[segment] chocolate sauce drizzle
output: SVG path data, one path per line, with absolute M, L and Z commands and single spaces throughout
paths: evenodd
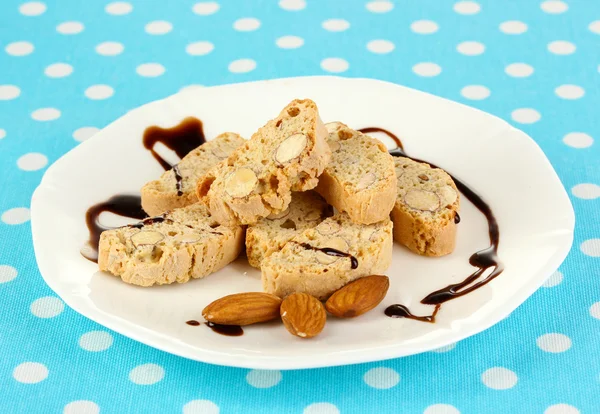
M 144 131 L 143 138 L 143 146 L 150 151 L 153 156 L 166 171 L 174 167 L 171 164 L 162 158 L 154 149 L 155 144 L 159 142 L 163 144 L 168 148 L 172 150 L 181 158 L 199 146 L 206 142 L 202 122 L 198 118 L 189 117 L 184 119 L 181 123 L 171 128 L 163 128 L 156 126 L 149 127 Z
M 302 247 L 306 249 L 311 250 L 320 251 L 327 255 L 337 257 L 345 257 L 350 258 L 351 262 L 351 269 L 356 269 L 358 266 L 358 262 L 357 258 L 352 255 L 333 248 L 327 248 L 329 247 L 322 248 L 318 248 L 311 245 L 307 243 L 297 243 Z
M 217 324 L 210 322 L 205 322 L 205 325 L 209 327 L 212 331 L 222 335 L 229 336 L 241 336 L 244 332 L 242 327 L 237 325 L 223 325 Z
M 429 305 L 437 305 L 431 317 L 415 317 L 403 304 L 392 305 L 386 309 L 386 315 L 393 317 L 405 317 L 418 320 L 425 320 L 421 318 L 432 318 L 429 322 L 433 322 L 441 304 L 465 295 L 487 284 L 503 272 L 504 266 L 497 256 L 499 241 L 499 227 L 496 219 L 490 207 L 483 199 L 464 183 L 449 173 L 460 192 L 483 213 L 487 220 L 490 243 L 489 247 L 471 255 L 469 263 L 478 269 L 461 282 L 444 287 L 429 294 L 422 299 L 421 303 Z M 384 133 L 394 140 L 398 147 L 388 152 L 393 156 L 409 158 L 417 162 L 427 163 L 434 168 L 440 168 L 433 164 L 407 155 L 399 138 L 394 134 L 382 128 L 372 127 L 360 129 L 363 133 L 378 132 Z M 491 267 L 492 271 L 480 281 L 476 281 Z M 458 214 L 454 218 L 456 223 L 461 222 Z
M 435 323 L 435 318 L 441 306 L 440 304 L 436 305 L 432 314 L 433 315 L 421 316 L 412 314 L 410 310 L 406 306 L 399 304 L 394 304 L 385 309 L 385 313 L 388 317 L 397 318 L 404 318 L 411 319 L 423 322 Z
M 192 326 L 199 326 L 201 323 L 199 321 L 195 320 L 190 320 L 186 321 L 186 324 Z

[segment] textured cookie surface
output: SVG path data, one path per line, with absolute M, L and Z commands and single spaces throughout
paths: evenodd
M 316 227 L 306 230 L 285 244 L 282 250 L 273 253 L 264 259 L 261 265 L 263 291 L 283 297 L 295 292 L 304 292 L 323 300 L 348 283 L 361 277 L 373 274 L 383 274 L 391 263 L 393 238 L 392 233 L 392 224 L 389 218 L 378 223 L 367 225 L 353 223 L 346 214 L 342 213 L 326 219 Z
M 332 156 L 330 162 L 319 179 L 319 184 L 316 190 L 332 205 L 340 211 L 346 212 L 355 223 L 369 224 L 378 222 L 387 218 L 394 205 L 396 198 L 396 184 L 394 164 L 393 158 L 389 155 L 385 145 L 378 140 L 351 129 L 338 121 L 326 124 L 329 133 L 328 138 L 328 143 L 332 151 Z
M 287 210 L 281 213 L 262 218 L 255 224 L 248 226 L 246 234 L 246 252 L 250 265 L 259 269 L 263 258 L 280 249 L 291 239 L 306 229 L 315 227 L 325 218 L 331 215 L 331 208 L 318 194 L 312 191 L 292 193 L 292 200 Z
M 326 142 L 327 130 L 320 119 L 316 104 L 310 100 L 295 100 L 282 110 L 278 117 L 270 121 L 256 132 L 244 145 L 236 150 L 225 160 L 221 162 L 199 180 L 197 190 L 199 200 L 207 205 L 215 218 L 222 224 L 232 223 L 253 224 L 260 218 L 286 210 L 291 200 L 291 191 L 306 191 L 317 186 L 319 176 L 329 161 L 331 152 Z
M 436 168 L 431 168 L 428 164 L 416 162 L 410 159 L 402 157 L 394 157 L 396 170 L 398 195 L 391 216 L 394 223 L 394 239 L 414 252 L 427 256 L 440 256 L 448 254 L 455 250 L 456 228 L 455 218 L 459 210 L 459 194 L 451 177 L 443 170 Z
M 224 267 L 238 256 L 243 246 L 244 232 L 241 226 L 221 226 L 212 218 L 204 205 L 196 203 L 186 207 L 174 210 L 162 216 L 147 219 L 137 224 L 103 232 L 99 243 L 99 269 L 121 277 L 124 282 L 141 286 L 169 284 L 175 282 L 184 283 L 193 278 L 201 278 Z
M 151 181 L 142 187 L 141 192 L 142 206 L 145 212 L 152 216 L 161 214 L 169 210 L 186 206 L 197 202 L 196 185 L 199 178 L 221 161 L 226 158 L 237 148 L 246 141 L 237 134 L 228 132 L 219 135 L 214 139 L 203 144 L 185 156 L 174 168 L 163 173 L 159 179 Z

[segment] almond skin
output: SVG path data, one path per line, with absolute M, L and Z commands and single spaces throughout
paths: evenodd
M 243 326 L 273 320 L 279 316 L 279 310 L 281 303 L 281 299 L 275 295 L 259 292 L 248 292 L 229 295 L 216 300 L 204 308 L 202 312 L 203 317 L 208 321 L 216 324 L 229 325 L 238 325 Z
M 336 317 L 345 318 L 355 317 L 364 314 L 377 306 L 385 297 L 389 287 L 389 278 L 386 276 L 373 275 L 361 278 L 348 284 L 334 293 L 327 301 L 325 306 L 328 312 Z
M 324 328 L 326 321 L 326 312 L 322 303 L 314 297 L 305 293 L 295 293 L 286 297 L 281 304 L 280 311 L 282 320 L 287 330 L 294 335 L 303 338 L 311 338 L 319 334 Z

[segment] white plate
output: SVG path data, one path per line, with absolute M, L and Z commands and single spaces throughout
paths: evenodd
M 567 195 L 546 157 L 530 137 L 498 118 L 466 106 L 411 89 L 377 80 L 328 77 L 309 77 L 256 82 L 197 89 L 177 94 L 131 111 L 61 158 L 48 169 L 32 200 L 32 232 L 37 261 L 45 281 L 70 307 L 100 324 L 146 344 L 180 356 L 211 363 L 249 368 L 282 369 L 321 367 L 386 359 L 432 350 L 478 333 L 506 317 L 541 285 L 560 264 L 571 247 L 575 217 Z M 444 304 L 435 324 L 386 317 L 383 312 L 388 304 L 405 303 L 414 313 L 429 314 L 432 308 L 418 303 L 428 292 L 463 279 L 474 270 L 468 263 L 469 255 L 489 245 L 486 220 L 463 196 L 456 252 L 444 258 L 423 258 L 394 245 L 393 263 L 389 270 L 391 289 L 382 304 L 369 313 L 353 320 L 329 320 L 321 336 L 306 341 L 292 336 L 278 323 L 246 327 L 244 336 L 229 337 L 216 334 L 203 325 L 197 327 L 187 326 L 186 320 L 201 319 L 201 309 L 215 298 L 236 292 L 261 290 L 260 274 L 242 259 L 205 279 L 184 284 L 149 288 L 132 287 L 109 275 L 97 272 L 97 267 L 78 253 L 89 235 L 83 218 L 88 207 L 118 193 L 135 193 L 147 181 L 158 176 L 163 171 L 141 143 L 142 132 L 150 125 L 173 126 L 189 115 L 202 119 L 209 139 L 224 131 L 234 131 L 248 137 L 292 99 L 306 96 L 317 102 L 324 122 L 340 120 L 356 128 L 372 126 L 384 127 L 402 137 L 408 154 L 436 163 L 470 185 L 489 202 L 498 220 L 501 232 L 499 254 L 507 269 L 498 278 L 473 293 Z M 114 217 L 102 217 L 108 225 Z

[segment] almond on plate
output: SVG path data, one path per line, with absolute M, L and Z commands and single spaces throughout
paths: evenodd
M 287 330 L 294 335 L 303 338 L 310 338 L 319 334 L 324 328 L 326 321 L 326 314 L 324 306 L 319 300 L 312 296 L 305 293 L 294 293 L 285 298 L 281 304 L 280 311 L 282 320 Z
M 388 276 L 371 275 L 356 280 L 348 284 L 334 293 L 327 301 L 325 306 L 328 312 L 337 317 L 344 318 L 356 317 L 365 313 L 376 307 L 384 298 L 389 288 L 389 280 Z
M 203 309 L 202 314 L 207 321 L 224 325 L 238 325 L 242 326 L 257 323 L 269 321 L 278 317 L 281 303 L 281 299 L 275 295 L 259 292 L 248 292 L 228 295 L 214 301 Z

